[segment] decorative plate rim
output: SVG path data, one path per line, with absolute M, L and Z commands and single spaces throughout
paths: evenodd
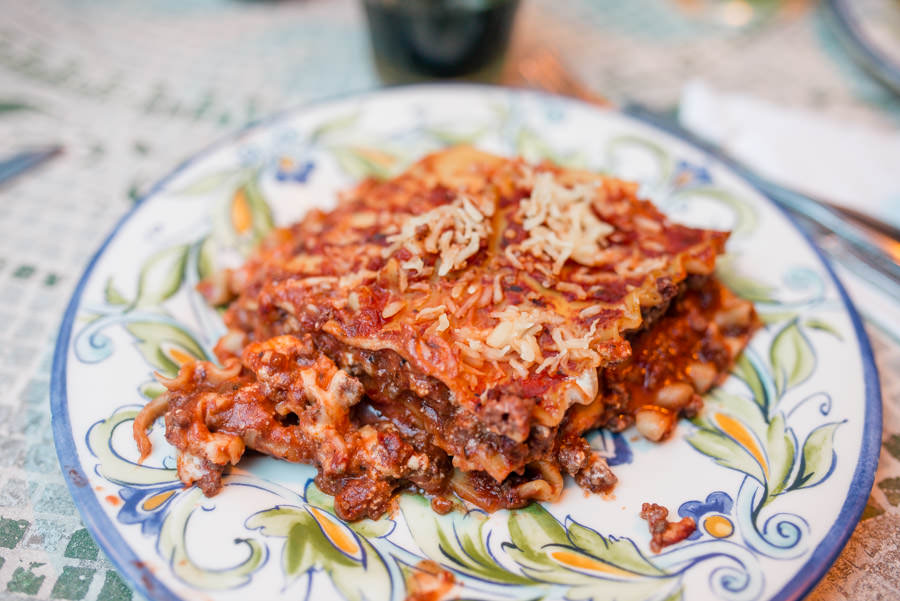
M 84 523 L 115 568 L 145 597 L 156 600 L 183 601 L 147 568 L 105 513 L 89 485 L 77 453 L 68 410 L 67 380 L 68 352 L 76 314 L 86 285 L 97 263 L 121 229 L 141 207 L 181 173 L 214 152 L 238 140 L 247 134 L 302 112 L 341 100 L 366 98 L 399 91 L 435 89 L 496 91 L 513 89 L 490 85 L 453 82 L 391 86 L 374 90 L 344 93 L 302 104 L 252 122 L 214 142 L 192 155 L 155 183 L 118 221 L 88 262 L 73 292 L 62 319 L 53 356 L 50 390 L 51 421 L 56 451 L 64 478 Z M 730 161 L 679 131 L 648 118 L 613 108 L 608 111 L 663 132 L 706 154 L 760 194 L 767 202 L 776 207 L 814 252 L 834 284 L 851 322 L 859 346 L 865 392 L 865 411 L 859 456 L 840 515 L 851 519 L 838 519 L 796 574 L 772 597 L 772 601 L 793 601 L 801 599 L 817 584 L 834 562 L 853 532 L 865 507 L 875 476 L 881 443 L 882 415 L 880 383 L 869 339 L 859 314 L 828 260 L 816 244 L 798 225 L 793 217 L 772 200 L 770 196 L 734 170 Z M 534 90 L 517 90 L 519 94 L 553 97 L 595 110 L 604 110 L 578 100 Z
M 838 29 L 838 36 L 859 64 L 869 73 L 896 92 L 900 94 L 900 64 L 882 51 L 880 47 L 867 36 L 849 10 L 846 4 L 846 0 L 827 0 L 826 4 Z

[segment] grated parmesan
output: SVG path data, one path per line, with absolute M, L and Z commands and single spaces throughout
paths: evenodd
M 528 236 L 520 245 L 521 250 L 540 258 L 545 256 L 553 261 L 552 272 L 558 274 L 567 260 L 571 259 L 581 264 L 591 266 L 596 264 L 596 257 L 606 243 L 606 237 L 613 233 L 614 228 L 597 217 L 592 207 L 594 190 L 585 184 L 568 188 L 556 182 L 551 173 L 539 173 L 535 178 L 531 196 L 522 201 L 519 212 Z
M 417 274 L 422 274 L 425 270 L 425 265 L 423 260 L 421 256 L 415 255 L 408 260 L 400 263 L 400 268 L 411 271 Z
M 538 374 L 546 369 L 551 371 L 559 369 L 563 362 L 569 359 L 591 359 L 594 364 L 600 363 L 600 355 L 590 347 L 597 328 L 598 321 L 594 321 L 589 330 L 584 336 L 578 337 L 566 326 L 560 326 L 553 328 L 550 332 L 557 354 L 547 358 L 542 361 L 537 370 Z
M 393 316 L 402 311 L 406 304 L 404 301 L 393 301 L 384 307 L 382 314 L 383 318 L 387 319 Z
M 384 249 L 383 256 L 388 257 L 402 247 L 406 249 L 419 261 L 412 259 L 403 263 L 411 268 L 425 265 L 420 257 L 424 254 L 438 254 L 440 261 L 438 276 L 443 277 L 452 271 L 463 267 L 468 259 L 475 255 L 490 233 L 490 223 L 486 218 L 492 216 L 494 207 L 491 203 L 485 203 L 480 207 L 476 207 L 468 196 L 460 196 L 451 203 L 439 206 L 422 214 L 407 218 L 402 224 L 399 232 L 388 237 L 387 242 L 391 245 Z
M 547 316 L 524 310 L 514 306 L 506 306 L 503 311 L 491 313 L 491 316 L 499 320 L 498 324 L 493 328 L 485 339 L 485 343 L 491 348 L 504 350 L 504 354 L 510 350 L 515 351 L 525 364 L 530 364 L 542 361 L 543 358 L 537 336 L 543 328 Z
M 438 306 L 430 307 L 420 310 L 415 319 L 417 321 L 432 319 L 446 312 L 446 308 L 443 304 Z
M 615 269 L 616 273 L 624 277 L 644 276 L 654 271 L 664 268 L 667 264 L 667 260 L 665 257 L 649 258 L 641 258 L 633 256 L 616 264 Z
M 495 304 L 499 304 L 503 299 L 503 292 L 501 284 L 502 275 L 496 275 L 493 280 L 493 287 L 492 302 Z

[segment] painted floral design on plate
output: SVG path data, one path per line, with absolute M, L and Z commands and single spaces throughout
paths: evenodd
M 799 598 L 841 547 L 863 506 L 874 467 L 866 445 L 877 417 L 866 382 L 871 366 L 865 341 L 826 268 L 801 235 L 766 200 L 709 156 L 640 122 L 554 97 L 486 88 L 441 86 L 392 90 L 299 111 L 254 128 L 187 164 L 163 182 L 119 227 L 85 275 L 64 322 L 55 370 L 54 415 L 58 448 L 84 518 L 109 555 L 146 595 L 159 599 L 257 598 L 399 600 L 408 595 L 407 585 L 428 559 L 453 574 L 452 598 L 473 599 L 759 600 Z M 129 432 L 138 407 L 162 392 L 152 372 L 173 376 L 183 362 L 212 356 L 211 347 L 224 330 L 218 313 L 195 292 L 195 283 L 214 271 L 240 262 L 276 223 L 291 223 L 311 207 L 327 207 L 338 190 L 365 176 L 388 177 L 427 152 L 455 142 L 615 174 L 642 182 L 642 191 L 677 220 L 734 231 L 718 272 L 734 291 L 755 302 L 767 326 L 753 340 L 726 384 L 706 397 L 706 409 L 692 422 L 682 421 L 673 439 L 657 446 L 631 433 L 594 432 L 590 440 L 616 468 L 621 483 L 607 499 L 570 486 L 559 503 L 488 515 L 478 510 L 437 516 L 423 497 L 403 495 L 394 516 L 348 524 L 335 517 L 332 500 L 312 484 L 313 469 L 260 456 L 248 457 L 227 477 L 224 492 L 212 499 L 179 484 L 161 423 L 153 429 L 154 455 L 141 466 Z M 696 521 L 699 529 L 687 540 L 656 554 L 649 552 L 649 532 L 638 516 L 642 501 L 654 501 Z

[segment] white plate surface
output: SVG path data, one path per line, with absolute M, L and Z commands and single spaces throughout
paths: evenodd
M 868 497 L 876 464 L 881 423 L 879 391 L 870 349 L 855 311 L 820 255 L 778 209 L 720 162 L 670 134 L 618 113 L 543 94 L 470 86 L 421 86 L 393 89 L 301 108 L 249 129 L 184 164 L 162 182 L 118 226 L 88 267 L 66 313 L 55 358 L 52 402 L 56 445 L 71 491 L 92 534 L 132 584 L 151 599 L 404 599 L 406 579 L 423 559 L 434 560 L 455 574 L 455 596 L 467 599 L 767 600 L 800 598 L 821 577 L 849 537 Z M 593 434 L 592 444 L 606 454 L 621 482 L 611 497 L 587 496 L 571 482 L 559 502 L 512 512 L 435 515 L 420 497 L 402 496 L 395 516 L 347 525 L 334 516 L 331 501 L 311 484 L 314 469 L 263 457 L 250 457 L 232 471 L 221 494 L 210 499 L 177 483 L 172 452 L 157 425 L 153 457 L 141 466 L 130 432 L 136 409 L 160 391 L 152 372 L 173 374 L 184 359 L 209 356 L 222 322 L 193 289 L 203 274 L 239 260 L 272 225 L 296 221 L 307 209 L 333 204 L 336 192 L 364 176 L 392 174 L 430 150 L 461 141 L 495 152 L 604 171 L 642 182 L 642 192 L 678 221 L 734 230 L 719 273 L 739 294 L 753 299 L 765 321 L 728 383 L 707 397 L 704 413 L 691 423 L 683 419 L 671 441 L 649 444 L 627 430 L 623 435 Z M 700 526 L 692 538 L 655 554 L 650 551 L 647 525 L 638 515 L 643 501 L 662 503 L 675 515 L 692 515 Z

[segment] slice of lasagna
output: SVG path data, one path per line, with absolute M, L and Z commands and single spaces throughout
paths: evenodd
M 164 413 L 167 438 L 178 450 L 178 472 L 185 484 L 197 483 L 208 496 L 218 492 L 224 467 L 237 462 L 247 448 L 317 468 L 316 485 L 334 496 L 337 513 L 346 520 L 381 516 L 398 489 L 414 489 L 433 495 L 435 509 L 449 509 L 451 493 L 490 511 L 558 498 L 567 474 L 588 491 L 605 492 L 617 483 L 605 460 L 582 436 L 598 426 L 619 432 L 633 424 L 649 440 L 665 439 L 679 415 L 691 416 L 702 408 L 701 396 L 724 377 L 758 323 L 753 306 L 730 293 L 711 275 L 729 234 L 673 224 L 649 202 L 636 197 L 637 184 L 547 164 L 537 166 L 460 147 L 430 155 L 390 181 L 367 180 L 341 197 L 334 211 L 313 211 L 300 222 L 271 236 L 244 266 L 200 286 L 212 303 L 230 303 L 224 317 L 229 330 L 215 348 L 221 366 L 201 361 L 186 365 L 135 423 L 135 437 L 144 455 L 151 450 L 145 428 Z

